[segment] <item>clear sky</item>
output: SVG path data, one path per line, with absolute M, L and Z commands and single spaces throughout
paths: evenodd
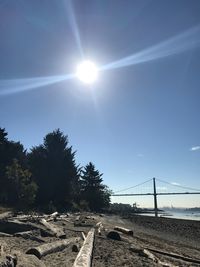
M 45 135 L 58 127 L 69 136 L 70 143 L 77 152 L 77 163 L 84 165 L 91 160 L 104 175 L 104 181 L 113 191 L 132 186 L 153 177 L 195 188 L 200 188 L 200 41 L 200 0 L 194 0 L 153 0 L 95 0 L 61 0 L 57 1 L 37 0 L 0 0 L 0 127 L 5 127 L 10 139 L 22 142 L 27 149 L 42 142 Z M 84 59 L 94 61 L 100 69 L 98 79 L 93 85 L 86 85 L 77 79 L 67 78 L 76 71 L 76 65 Z M 200 206 L 200 196 L 190 196 L 159 198 L 159 205 L 172 204 L 176 206 Z M 123 200 L 131 203 L 136 201 L 142 205 L 151 206 L 153 199 L 139 198 Z

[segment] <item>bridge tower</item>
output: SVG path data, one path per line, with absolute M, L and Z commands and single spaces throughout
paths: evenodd
M 153 178 L 153 186 L 154 194 L 153 192 L 154 198 L 154 205 L 155 217 L 158 217 L 158 211 L 157 202 L 157 198 L 156 185 L 155 178 Z

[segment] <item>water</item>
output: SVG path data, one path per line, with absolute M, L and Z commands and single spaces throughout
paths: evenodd
M 184 210 L 167 210 L 166 212 L 165 210 L 164 216 L 162 215 L 160 216 L 166 217 L 173 218 L 181 219 L 194 220 L 200 221 L 200 212 Z
M 164 212 L 158 214 L 159 218 L 160 217 L 174 218 L 178 219 L 195 220 L 200 221 L 200 212 L 185 210 L 181 210 L 171 209 L 169 210 L 163 210 Z M 151 216 L 154 216 L 154 213 L 144 213 L 142 214 L 139 215 Z

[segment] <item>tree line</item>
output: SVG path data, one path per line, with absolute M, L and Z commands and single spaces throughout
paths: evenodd
M 52 211 L 56 209 L 61 211 L 70 210 L 81 210 L 100 211 L 108 207 L 110 203 L 110 192 L 107 186 L 103 184 L 102 174 L 96 169 L 94 164 L 90 161 L 84 168 L 77 165 L 75 157 L 76 153 L 69 144 L 68 137 L 58 129 L 49 133 L 45 136 L 42 144 L 32 147 L 28 153 L 21 143 L 8 140 L 8 134 L 4 128 L 0 128 L 0 201 L 1 205 L 6 205 L 21 209 L 29 209 L 36 208 L 36 209 Z

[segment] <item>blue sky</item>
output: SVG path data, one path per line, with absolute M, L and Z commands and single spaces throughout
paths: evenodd
M 104 181 L 113 191 L 134 185 L 153 177 L 200 189 L 200 125 L 199 121 L 200 107 L 200 1 L 177 0 L 171 1 L 164 0 L 130 1 L 116 0 L 86 1 L 76 0 L 72 1 L 62 0 L 57 1 L 21 0 L 0 0 L 0 126 L 5 127 L 9 134 L 10 139 L 21 141 L 27 149 L 40 144 L 47 133 L 59 127 L 68 136 L 70 143 L 77 152 L 77 162 L 84 165 L 90 161 L 94 162 L 97 168 L 104 173 Z M 93 60 L 101 68 L 97 82 L 88 86 L 75 79 L 59 79 L 75 72 L 77 64 L 84 59 Z M 200 196 L 164 198 L 159 200 L 159 205 L 172 204 L 176 206 L 200 206 L 200 200 Z M 141 198 L 125 200 L 131 203 L 136 201 L 142 205 L 151 206 L 152 199 Z M 50 84 L 39 88 L 37 79 L 42 82 L 44 76 Z M 54 83 L 56 79 L 61 82 Z

